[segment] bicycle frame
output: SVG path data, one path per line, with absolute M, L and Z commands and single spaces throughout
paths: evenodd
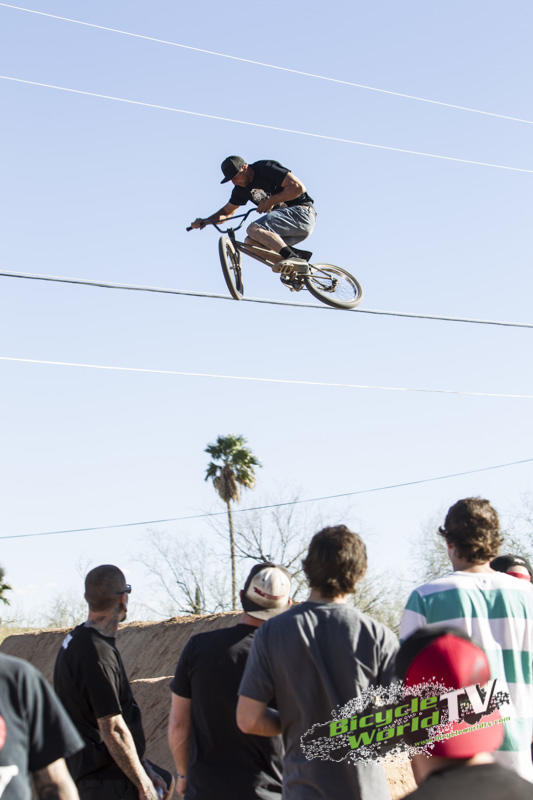
M 346 270 L 331 264 L 323 263 L 310 264 L 307 272 L 301 273 L 296 269 L 292 269 L 289 261 L 289 270 L 283 271 L 280 275 L 281 282 L 293 291 L 307 290 L 320 301 L 335 308 L 346 309 L 353 309 L 360 303 L 363 295 L 361 285 L 353 275 Z M 222 236 L 219 241 L 219 253 L 225 281 L 232 297 L 237 301 L 243 298 L 243 288 L 241 264 L 241 252 L 271 268 L 282 259 L 279 253 L 257 244 L 252 244 L 239 241 L 235 235 L 249 215 L 258 209 L 254 208 L 233 218 L 242 220 L 237 226 L 224 229 L 214 222 L 208 223 L 213 225 Z M 186 229 L 192 231 L 192 225 Z M 228 247 L 228 239 L 232 247 Z
M 235 233 L 241 228 L 245 220 L 252 212 L 258 210 L 254 208 L 243 214 L 232 217 L 235 219 L 242 218 L 240 223 L 235 227 L 230 227 L 226 229 L 221 229 L 217 223 L 211 223 L 221 234 L 226 234 L 232 243 L 236 251 L 243 253 L 266 265 L 271 266 L 279 261 L 281 257 L 276 252 L 258 245 L 247 244 L 236 239 Z

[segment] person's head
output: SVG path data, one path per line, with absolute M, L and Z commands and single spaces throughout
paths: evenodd
M 458 558 L 471 564 L 483 564 L 496 556 L 503 539 L 500 532 L 500 526 L 498 514 L 490 504 L 488 500 L 477 497 L 472 497 L 459 500 L 448 510 L 443 527 L 439 527 L 439 532 L 445 540 L 450 551 L 454 552 Z
M 465 632 L 450 625 L 421 627 L 403 642 L 397 654 L 396 663 L 396 673 L 407 688 L 426 683 L 441 683 L 449 690 L 461 689 L 478 684 L 482 686 L 490 680 L 491 674 L 489 662 L 484 650 Z M 483 722 L 494 723 L 473 730 L 470 722 L 460 720 L 451 723 L 451 732 L 458 734 L 435 742 L 431 752 L 432 756 L 448 759 L 470 759 L 481 753 L 489 753 L 499 748 L 502 742 L 504 733 L 500 711 L 487 709 Z
M 311 588 L 317 590 L 325 598 L 333 599 L 353 592 L 356 584 L 365 574 L 367 566 L 367 558 L 365 545 L 359 535 L 351 531 L 344 524 L 325 528 L 314 535 L 310 543 L 306 557 L 302 562 L 305 574 Z
M 495 557 L 490 563 L 491 569 L 501 572 L 507 573 L 514 577 L 531 582 L 533 578 L 532 568 L 527 560 L 521 556 L 508 554 Z
M 221 163 L 221 169 L 224 175 L 224 177 L 221 183 L 225 183 L 230 181 L 236 186 L 246 187 L 251 181 L 252 177 L 249 171 L 249 166 L 241 156 L 229 156 Z
M 122 621 L 127 615 L 128 596 L 131 591 L 131 586 L 126 583 L 124 574 L 117 566 L 107 564 L 96 567 L 89 572 L 85 579 L 85 599 L 88 604 L 90 613 L 106 615 L 116 612 L 120 615 Z
M 270 562 L 263 562 L 257 564 L 252 568 L 240 593 L 241 602 L 244 612 L 249 616 L 262 621 L 269 619 L 287 610 L 291 604 L 291 580 L 289 572 L 283 567 Z

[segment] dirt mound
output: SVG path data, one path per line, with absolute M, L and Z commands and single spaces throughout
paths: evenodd
M 155 678 L 174 674 L 177 661 L 185 644 L 191 636 L 197 633 L 233 625 L 241 613 L 238 612 L 202 616 L 193 615 L 173 618 L 159 623 L 131 623 L 120 628 L 117 637 L 117 645 L 121 653 L 130 680 L 145 678 Z M 26 659 L 41 671 L 49 681 L 52 681 L 54 664 L 60 645 L 70 629 L 47 629 L 9 636 L 1 643 L 0 650 L 4 653 Z
M 148 744 L 147 756 L 173 773 L 174 769 L 167 743 L 167 728 L 170 699 L 169 683 L 180 654 L 190 636 L 200 632 L 231 626 L 237 621 L 238 612 L 205 616 L 191 616 L 175 618 L 159 623 L 132 623 L 121 628 L 117 637 L 117 642 L 132 684 L 132 688 L 143 714 L 143 723 Z M 51 681 L 56 656 L 68 629 L 36 631 L 7 637 L 0 647 L 1 652 L 26 659 L 35 666 Z M 397 763 L 386 767 L 387 777 L 392 800 L 399 800 L 415 788 L 410 765 Z

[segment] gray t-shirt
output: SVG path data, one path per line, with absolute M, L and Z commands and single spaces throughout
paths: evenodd
M 332 718 L 332 710 L 357 696 L 367 687 L 387 684 L 392 680 L 395 657 L 398 646 L 396 636 L 385 626 L 348 604 L 307 602 L 300 604 L 263 624 L 256 633 L 238 694 L 269 704 L 274 697 L 281 717 L 282 733 L 286 752 L 283 767 L 283 800 L 330 800 L 333 796 L 347 800 L 390 800 L 383 768 L 376 765 L 355 765 L 349 761 L 335 762 L 315 759 L 308 761 L 300 747 L 300 738 L 313 724 L 326 722 Z

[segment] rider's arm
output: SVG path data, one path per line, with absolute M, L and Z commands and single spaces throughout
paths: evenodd
M 307 190 L 301 180 L 289 171 L 281 183 L 282 191 L 268 198 L 268 200 L 272 207 L 281 203 L 296 199 Z
M 237 210 L 240 206 L 228 202 L 226 205 L 216 212 L 206 218 L 198 218 L 191 223 L 191 227 L 196 228 L 202 228 L 211 223 L 217 224 L 224 221 L 234 215 Z
M 262 213 L 266 213 L 279 204 L 296 199 L 307 190 L 301 180 L 292 173 L 288 172 L 283 179 L 281 183 L 282 191 L 264 199 L 258 204 L 258 211 Z

